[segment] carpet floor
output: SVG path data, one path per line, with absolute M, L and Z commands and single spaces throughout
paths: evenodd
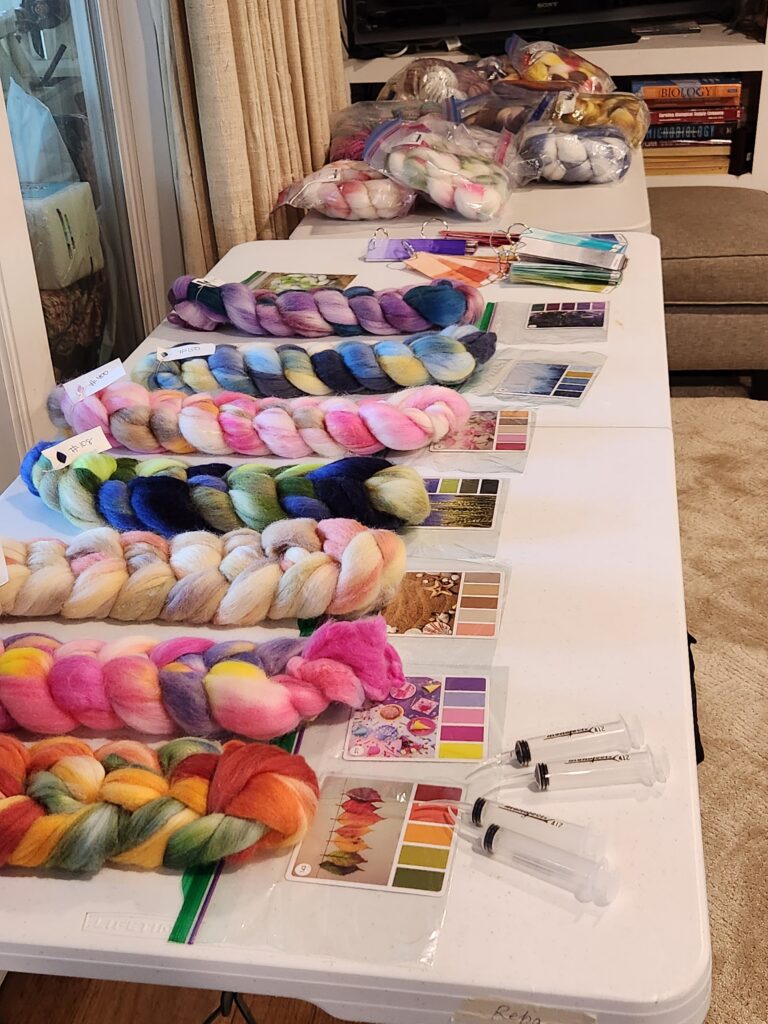
M 700 723 L 706 758 L 699 771 L 703 829 L 708 875 L 713 954 L 713 1000 L 706 1024 L 764 1024 L 768 1018 L 768 832 L 765 825 L 768 796 L 768 621 L 766 617 L 766 581 L 768 577 L 768 533 L 766 529 L 768 404 L 733 398 L 675 398 L 672 403 L 676 442 L 679 504 L 689 630 L 697 637 L 696 656 Z M 198 1024 L 216 1004 L 215 994 L 198 991 L 15 974 L 0 989 L 0 1024 L 156 1024 Z M 260 1024 L 334 1024 L 324 1012 L 292 1000 L 248 998 Z

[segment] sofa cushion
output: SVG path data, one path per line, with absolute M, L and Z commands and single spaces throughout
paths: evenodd
M 665 304 L 768 304 L 768 193 L 739 187 L 693 186 L 689 187 L 650 187 L 649 194 L 653 230 L 661 244 Z
M 743 371 L 768 370 L 768 306 L 751 305 L 733 306 L 706 305 L 671 305 L 666 308 L 665 316 L 669 370 L 722 371 Z

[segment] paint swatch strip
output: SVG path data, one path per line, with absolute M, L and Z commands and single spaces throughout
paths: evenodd
M 445 888 L 456 839 L 457 804 L 463 799 L 463 788 L 420 784 L 414 789 L 397 853 L 390 883 L 393 888 L 424 894 L 440 895 Z
M 429 478 L 424 481 L 432 511 L 427 519 L 421 524 L 421 528 L 478 529 L 490 529 L 494 526 L 499 499 L 500 483 L 499 479 L 462 478 Z

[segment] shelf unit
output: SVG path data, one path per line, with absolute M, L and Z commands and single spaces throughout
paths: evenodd
M 740 175 L 680 175 L 648 176 L 649 187 L 672 185 L 714 185 L 757 188 L 768 190 L 768 46 L 738 33 L 729 33 L 722 25 L 703 25 L 701 32 L 687 36 L 659 36 L 642 38 L 637 43 L 586 49 L 579 51 L 587 58 L 605 69 L 613 76 L 636 76 L 702 74 L 748 72 L 761 74 L 753 173 Z M 414 59 L 415 53 L 396 57 L 382 57 L 369 60 L 349 59 L 345 62 L 346 76 L 350 85 L 382 83 Z M 472 55 L 455 51 L 450 53 L 434 51 L 417 56 L 436 56 L 453 61 L 469 60 Z

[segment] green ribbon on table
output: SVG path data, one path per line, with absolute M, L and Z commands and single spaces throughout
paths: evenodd
M 201 922 L 223 869 L 223 861 L 218 861 L 211 864 L 186 869 L 181 879 L 182 895 L 182 904 L 169 936 L 168 942 L 190 944 L 194 939 L 195 933 Z M 273 745 L 278 746 L 290 753 L 294 753 L 299 747 L 303 730 L 300 728 L 270 741 Z M 322 623 L 323 617 L 299 621 L 300 637 L 307 637 Z

